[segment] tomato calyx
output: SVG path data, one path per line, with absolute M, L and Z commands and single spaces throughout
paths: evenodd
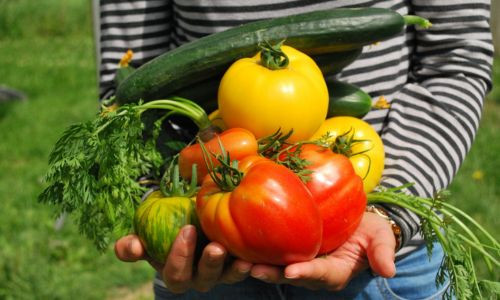
M 274 157 L 278 152 L 282 150 L 285 145 L 291 145 L 291 143 L 286 142 L 293 133 L 293 128 L 287 134 L 283 135 L 280 128 L 277 131 L 270 135 L 259 139 L 258 142 L 258 153 L 265 157 L 270 158 Z
M 334 141 L 331 141 L 331 137 L 328 133 L 317 141 L 329 148 L 335 153 L 343 155 L 349 158 L 358 155 L 362 155 L 366 157 L 368 161 L 368 165 L 367 170 L 362 179 L 365 179 L 368 175 L 370 171 L 371 163 L 371 159 L 369 155 L 366 155 L 366 153 L 373 149 L 373 144 L 371 140 L 367 139 L 355 139 L 355 129 L 351 128 L 344 133 L 337 136 Z M 355 152 L 353 150 L 354 146 L 361 143 L 365 143 L 367 142 L 371 144 L 370 147 L 361 151 Z
M 176 155 L 170 162 L 161 179 L 159 186 L 160 190 L 165 197 L 184 197 L 189 198 L 193 197 L 196 193 L 198 189 L 197 184 L 197 165 L 195 164 L 192 165 L 192 176 L 190 182 L 183 180 L 180 175 L 178 161 L 178 155 Z
M 316 144 L 309 142 L 297 142 L 297 143 L 290 145 L 279 151 L 273 159 L 275 162 L 286 167 L 291 170 L 300 178 L 303 183 L 307 183 L 311 179 L 309 175 L 313 173 L 313 171 L 306 168 L 313 163 L 301 157 L 301 153 L 303 145 L 310 144 Z
M 219 146 L 221 150 L 221 154 L 212 153 L 208 151 L 203 142 L 199 138 L 199 143 L 201 147 L 204 160 L 208 170 L 209 175 L 217 186 L 223 191 L 231 192 L 240 184 L 243 174 L 238 168 L 238 161 L 236 160 L 231 161 L 230 154 L 225 149 L 222 143 L 219 138 Z M 215 166 L 210 156 L 213 156 L 217 161 L 220 165 Z
M 258 140 L 259 147 L 258 151 L 260 155 L 272 160 L 277 163 L 286 167 L 291 170 L 305 183 L 309 180 L 309 175 L 313 172 L 305 168 L 311 163 L 300 156 L 302 145 L 306 144 L 317 143 L 315 142 L 301 142 L 291 143 L 287 142 L 288 138 L 293 134 L 293 129 L 283 136 L 283 134 L 279 128 L 276 132 L 271 135 Z
M 261 64 L 265 67 L 271 70 L 275 70 L 282 69 L 287 67 L 289 63 L 289 59 L 287 55 L 282 51 L 281 47 L 284 41 L 284 40 L 275 45 L 272 45 L 267 41 L 260 43 L 259 46 L 261 49 Z
M 369 148 L 362 151 L 357 152 L 353 152 L 353 147 L 357 144 L 367 142 L 371 143 L 371 140 L 367 139 L 354 139 L 355 133 L 355 129 L 351 128 L 342 134 L 338 135 L 335 140 L 331 141 L 332 136 L 328 133 L 326 134 L 318 140 L 319 143 L 324 145 L 325 147 L 329 147 L 334 153 L 341 154 L 349 158 L 354 156 L 363 154 L 371 150 L 374 147 L 372 146 Z

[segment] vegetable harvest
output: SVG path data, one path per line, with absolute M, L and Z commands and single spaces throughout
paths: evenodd
M 369 96 L 360 89 L 345 83 L 325 84 L 324 75 L 333 69 L 337 71 L 356 58 L 363 46 L 399 34 L 406 24 L 430 25 L 427 20 L 414 16 L 402 16 L 390 10 L 378 9 L 345 9 L 317 12 L 252 23 L 189 43 L 161 56 L 120 79 L 116 98 L 107 100 L 94 120 L 69 127 L 57 142 L 49 158 L 49 169 L 45 179 L 49 186 L 39 195 L 39 201 L 56 206 L 58 214 L 73 213 L 82 233 L 94 242 L 98 250 L 106 250 L 112 240 L 132 232 L 138 235 L 150 256 L 158 262 L 163 263 L 181 226 L 194 223 L 210 240 L 219 242 L 233 255 L 255 263 L 282 265 L 309 260 L 332 251 L 343 244 L 356 229 L 365 211 L 366 204 L 395 204 L 414 212 L 421 220 L 421 229 L 430 254 L 433 242 L 438 241 L 443 247 L 445 257 L 436 281 L 442 283 L 449 277 L 451 285 L 446 298 L 471 299 L 499 289 L 499 283 L 479 280 L 474 271 L 472 252 L 479 254 L 491 270 L 500 267 L 500 243 L 471 217 L 445 200 L 445 190 L 430 199 L 407 194 L 406 189 L 410 184 L 390 189 L 378 187 L 384 166 L 384 153 L 382 140 L 369 124 L 358 118 L 368 113 Z M 177 140 L 177 135 L 168 136 L 167 146 L 174 149 L 175 155 L 161 152 L 161 134 L 171 134 L 167 129 L 175 126 L 174 115 L 194 122 L 198 132 L 187 140 Z M 175 95 L 180 91 L 195 91 L 197 84 L 217 83 L 218 95 L 210 100 L 198 98 L 193 101 Z M 218 128 L 200 105 L 204 101 L 210 101 L 225 128 Z M 345 93 L 337 93 L 334 102 L 328 93 L 335 93 L 335 85 Z M 152 185 L 160 188 L 141 201 Z M 331 68 L 337 58 L 340 68 Z

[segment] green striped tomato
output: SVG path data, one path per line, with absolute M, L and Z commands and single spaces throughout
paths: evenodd
M 157 262 L 164 263 L 172 245 L 181 227 L 188 224 L 198 224 L 195 208 L 194 200 L 186 197 L 166 197 L 159 191 L 153 191 L 140 205 L 135 212 L 134 223 L 135 232 L 139 237 L 145 248 L 148 255 Z

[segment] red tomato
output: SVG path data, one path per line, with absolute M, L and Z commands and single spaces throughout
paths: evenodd
M 210 176 L 206 177 L 197 196 L 197 211 L 202 229 L 209 239 L 220 243 L 234 255 L 250 262 L 278 265 L 283 265 L 310 260 L 316 256 L 321 243 L 322 231 L 322 223 L 318 207 L 307 188 L 295 174 L 285 167 L 259 156 L 248 156 L 240 162 L 239 168 L 244 174 L 238 186 L 231 191 L 222 191 L 214 182 Z
M 204 144 L 209 153 L 221 154 L 220 141 L 230 156 L 232 160 L 240 160 L 245 157 L 251 155 L 256 155 L 258 150 L 258 144 L 254 135 L 248 130 L 240 128 L 232 128 L 217 135 Z M 197 175 L 198 183 L 201 183 L 203 179 L 208 173 L 203 154 L 200 144 L 197 143 L 186 147 L 180 151 L 179 162 L 180 175 L 185 179 L 189 180 L 191 177 L 192 165 L 197 163 Z M 212 155 L 212 161 L 215 167 L 218 163 Z
M 322 244 L 318 254 L 328 253 L 342 245 L 355 230 L 358 226 L 365 210 L 366 202 L 366 195 L 363 190 L 363 183 L 361 177 L 355 174 L 354 169 L 349 159 L 343 155 L 337 154 L 326 148 L 312 144 L 305 144 L 300 147 L 300 152 L 299 157 L 306 160 L 310 163 L 305 169 L 312 171 L 310 178 L 306 185 L 318 205 L 323 222 L 323 235 Z

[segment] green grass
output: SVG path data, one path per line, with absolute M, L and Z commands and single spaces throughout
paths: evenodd
M 497 83 L 493 88 L 489 95 L 488 94 L 488 98 L 490 101 L 494 101 L 498 104 L 500 104 L 500 53 L 497 53 L 497 55 L 494 60 L 494 63 L 492 75 L 493 81 Z
M 92 23 L 91 5 L 91 1 L 85 1 L 67 0 L 63 1 L 57 0 L 41 0 L 37 1 L 27 0 L 0 0 L 0 31 L 2 39 L 9 38 L 15 39 L 22 38 L 31 38 L 35 36 L 48 37 L 81 36 L 83 35 L 88 36 L 92 32 L 91 21 Z
M 2 0 L 0 7 L 0 83 L 21 90 L 28 95 L 27 101 L 9 105 L 8 110 L 0 119 L 0 221 L 0 299 L 105 299 L 108 290 L 121 287 L 138 287 L 152 278 L 152 270 L 146 263 L 128 264 L 117 261 L 111 248 L 104 256 L 97 253 L 92 244 L 81 237 L 69 219 L 60 231 L 55 230 L 52 209 L 37 203 L 36 198 L 44 186 L 42 180 L 47 167 L 48 154 L 56 140 L 68 125 L 91 118 L 97 111 L 97 89 L 93 42 L 91 37 L 90 8 L 86 1 L 43 1 L 33 4 L 28 1 L 8 1 L 7 7 Z M 5 25 L 7 14 L 12 21 L 13 27 Z M 72 20 L 83 23 L 75 25 Z
M 28 100 L 8 107 L 8 111 L 0 117 L 0 299 L 103 299 L 109 296 L 111 291 L 121 291 L 141 287 L 152 278 L 153 271 L 146 263 L 128 264 L 119 262 L 114 256 L 112 249 L 101 255 L 96 252 L 90 242 L 81 237 L 71 220 L 67 220 L 63 228 L 59 231 L 54 229 L 54 219 L 50 208 L 37 203 L 36 198 L 44 186 L 42 179 L 47 167 L 47 158 L 54 143 L 68 125 L 91 118 L 97 110 L 97 87 L 89 1 L 69 0 L 65 1 L 51 0 L 0 0 L 0 83 L 24 91 L 28 96 Z M 499 218 L 500 146 L 499 131 L 500 101 L 489 101 L 484 110 L 484 116 L 475 144 L 451 187 L 453 195 L 452 201 L 471 214 L 499 238 L 500 218 Z M 483 179 L 472 179 L 475 171 L 482 171 Z M 487 274 L 485 268 L 481 267 L 481 274 Z
M 498 217 L 500 212 L 500 173 L 498 170 L 500 167 L 500 141 L 498 132 L 500 132 L 500 102 L 487 101 L 483 111 L 483 118 L 475 141 L 471 150 L 450 187 L 451 195 L 450 202 L 469 214 L 489 231 L 498 240 L 500 240 L 500 218 Z M 483 278 L 488 278 L 500 281 L 500 273 L 496 269 L 493 274 L 489 273 L 482 260 L 476 259 L 479 272 L 477 273 Z M 479 177 L 476 173 L 482 174 Z

